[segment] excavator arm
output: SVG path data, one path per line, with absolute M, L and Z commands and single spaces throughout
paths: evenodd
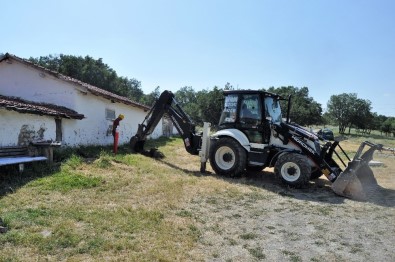
M 188 152 L 193 155 L 198 155 L 201 144 L 201 134 L 196 134 L 195 126 L 187 114 L 182 109 L 177 102 L 173 93 L 166 90 L 160 96 L 148 113 L 143 122 L 144 123 L 139 124 L 137 132 L 130 140 L 130 144 L 132 151 L 139 153 L 144 153 L 144 145 L 147 138 L 154 130 L 163 116 L 166 115 L 170 118 L 177 130 L 183 139 L 184 145 L 187 151 Z M 151 155 L 153 155 L 152 150 L 151 151 Z

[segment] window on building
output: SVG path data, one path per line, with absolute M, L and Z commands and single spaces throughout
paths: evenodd
M 107 109 L 105 111 L 105 115 L 106 119 L 110 120 L 114 120 L 116 118 L 115 115 L 115 110 Z
M 57 119 L 55 119 L 56 129 L 56 141 L 60 142 L 61 140 L 62 142 L 62 129 L 61 118 Z

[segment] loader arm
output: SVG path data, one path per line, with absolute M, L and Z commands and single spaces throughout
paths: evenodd
M 147 138 L 154 130 L 163 116 L 166 115 L 170 118 L 183 140 L 185 148 L 189 154 L 198 155 L 201 142 L 201 134 L 196 134 L 195 126 L 188 115 L 183 110 L 175 99 L 174 93 L 166 90 L 160 96 L 144 119 L 143 123 L 139 124 L 137 133 L 131 138 L 130 143 L 131 149 L 135 152 L 141 153 L 144 152 L 144 144 Z

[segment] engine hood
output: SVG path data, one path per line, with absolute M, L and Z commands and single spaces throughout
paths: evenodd
M 286 123 L 281 123 L 284 125 L 292 131 L 293 131 L 298 134 L 310 140 L 314 141 L 318 140 L 318 136 L 315 134 L 311 132 L 310 132 L 303 128 L 297 125 Z

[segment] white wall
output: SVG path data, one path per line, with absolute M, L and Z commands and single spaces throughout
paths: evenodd
M 27 145 L 29 141 L 43 139 L 44 140 L 55 140 L 56 136 L 56 128 L 55 121 L 53 117 L 46 116 L 42 116 L 30 114 L 23 114 L 13 111 L 6 110 L 4 109 L 0 109 L 0 146 L 6 146 Z M 30 139 L 28 141 L 24 141 L 23 134 L 28 135 Z
M 119 144 L 129 143 L 131 137 L 136 134 L 138 126 L 144 119 L 148 111 L 146 112 L 142 109 L 119 103 L 112 103 L 111 101 L 104 98 L 93 95 L 89 93 L 85 95 L 79 93 L 76 97 L 76 111 L 85 115 L 85 119 L 74 121 L 69 120 L 61 122 L 64 129 L 64 134 L 68 134 L 68 138 L 64 136 L 64 143 L 69 145 L 82 144 L 113 144 L 113 138 L 111 132 L 108 132 L 109 128 L 113 123 L 113 121 L 106 119 L 105 110 L 107 109 L 114 110 L 116 117 L 120 114 L 122 114 L 126 117 L 121 121 L 117 130 L 119 133 Z M 156 138 L 162 135 L 162 122 L 159 122 L 151 137 Z
M 40 77 L 41 71 L 15 61 L 10 64 L 6 61 L 0 62 L 0 94 L 7 96 L 14 96 L 23 98 L 27 100 L 38 102 L 44 102 L 64 106 L 71 109 L 75 109 L 75 93 L 79 91 L 70 84 L 48 74 L 44 74 L 44 77 Z
M 147 113 L 143 109 L 120 103 L 113 103 L 108 99 L 88 93 L 81 92 L 84 88 L 62 80 L 60 80 L 47 74 L 43 78 L 41 71 L 15 61 L 9 64 L 4 60 L 0 65 L 0 95 L 20 97 L 27 100 L 61 105 L 74 110 L 86 117 L 82 120 L 68 119 L 62 119 L 62 131 L 63 137 L 62 144 L 67 146 L 88 145 L 107 145 L 113 143 L 113 138 L 111 134 L 107 132 L 112 121 L 106 119 L 105 112 L 105 108 L 110 109 L 115 111 L 116 115 L 125 114 L 125 119 L 121 121 L 118 130 L 120 134 L 119 144 L 128 143 L 130 139 L 137 131 L 137 127 L 144 119 Z M 21 115 L 33 115 L 27 114 L 14 113 L 22 116 L 17 117 L 10 122 L 13 130 L 19 130 L 26 121 L 26 117 Z M 47 131 L 52 134 L 52 138 L 46 138 L 55 140 L 55 121 L 53 117 L 47 117 L 37 116 L 35 122 L 39 122 L 37 119 L 42 118 L 45 123 L 49 122 L 48 126 L 53 125 L 53 129 Z M 151 137 L 156 138 L 162 135 L 162 121 L 161 120 Z M 16 137 L 11 137 L 3 143 L 14 143 Z M 0 129 L 0 135 L 2 139 L 8 130 L 4 130 Z M 38 123 L 33 127 L 39 131 Z

